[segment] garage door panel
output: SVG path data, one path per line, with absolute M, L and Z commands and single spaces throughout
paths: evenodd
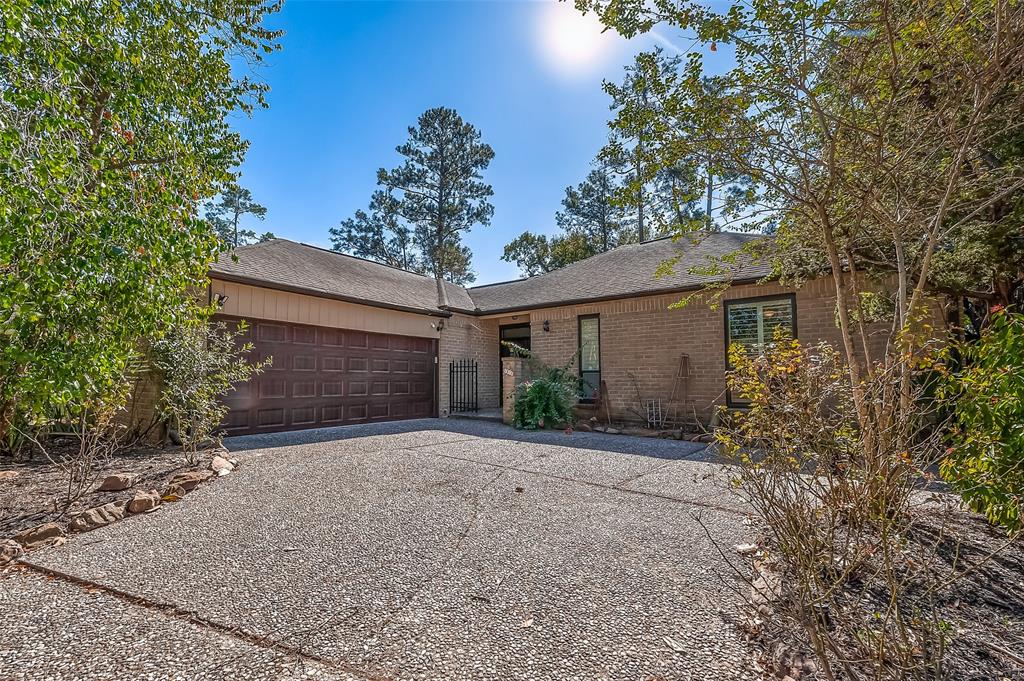
M 261 428 L 282 427 L 285 425 L 285 412 L 284 408 L 259 408 L 256 412 L 257 416 L 256 425 Z
M 344 334 L 345 347 L 356 349 L 369 349 L 369 334 L 362 332 L 346 331 Z
M 291 409 L 291 421 L 292 425 L 301 426 L 307 425 L 311 426 L 316 423 L 316 407 L 310 406 L 306 407 L 296 407 Z
M 314 372 L 317 368 L 317 364 L 315 355 L 309 354 L 297 354 L 292 356 L 292 371 L 301 372 Z
M 261 377 L 258 382 L 258 396 L 260 400 L 284 398 L 287 394 L 287 380 L 283 377 L 267 376 L 269 377 Z
M 312 380 L 297 380 L 292 383 L 292 387 L 291 396 L 295 398 L 309 398 L 316 397 L 316 381 L 311 379 Z
M 294 326 L 296 327 L 292 327 L 292 342 L 298 344 L 314 346 L 317 345 L 317 333 L 315 327 Z
M 280 343 L 289 341 L 289 327 L 282 324 L 276 324 L 264 322 L 257 323 L 257 331 L 256 338 L 260 343 L 276 342 Z
M 333 348 L 334 347 L 340 347 L 344 345 L 344 333 L 341 329 L 322 328 L 319 329 L 320 344 L 321 346 Z
M 223 427 L 231 434 L 250 433 L 434 416 L 436 412 L 435 371 L 436 341 L 432 339 L 397 336 L 278 322 L 255 321 L 250 324 L 254 358 L 272 358 L 271 368 L 239 387 L 225 399 L 229 409 Z M 233 326 L 240 320 L 226 317 L 222 320 Z
M 326 355 L 321 358 L 321 370 L 329 372 L 341 372 L 345 371 L 345 358 L 342 356 L 335 355 Z

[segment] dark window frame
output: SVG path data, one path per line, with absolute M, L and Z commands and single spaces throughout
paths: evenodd
M 505 350 L 503 343 L 506 340 L 503 336 L 502 332 L 507 329 L 523 329 L 523 328 L 531 330 L 531 342 L 532 340 L 532 326 L 531 322 L 527 322 L 523 323 L 516 323 L 499 325 L 499 356 L 509 356 L 504 354 Z
M 530 338 L 532 346 L 532 323 L 529 321 L 521 323 L 516 323 L 499 325 L 498 347 L 499 355 L 499 401 L 503 404 L 505 392 L 504 383 L 504 373 L 502 365 L 503 358 L 511 356 L 511 353 L 506 354 L 507 350 L 503 344 L 504 340 L 502 331 L 506 329 L 517 328 L 524 328 L 530 330 Z
M 577 315 L 577 349 L 578 357 L 577 361 L 578 371 L 581 387 L 583 384 L 583 377 L 584 373 L 591 374 L 597 373 L 597 385 L 596 390 L 600 392 L 600 385 L 603 368 L 601 334 L 601 323 L 600 314 Z M 582 330 L 583 320 L 595 319 L 597 321 L 598 365 L 598 370 L 595 372 L 591 370 L 584 372 L 582 365 Z M 593 404 L 597 401 L 592 398 L 585 398 L 581 396 L 579 399 L 579 404 Z
M 790 302 L 792 313 L 792 335 L 794 339 L 798 339 L 798 307 L 795 293 L 774 294 L 725 300 L 723 306 L 724 367 L 726 372 L 732 369 L 729 362 L 730 333 L 729 326 L 729 311 L 731 307 L 747 304 L 786 300 Z M 750 403 L 740 400 L 734 400 L 730 390 L 726 389 L 726 405 L 730 408 L 744 408 Z

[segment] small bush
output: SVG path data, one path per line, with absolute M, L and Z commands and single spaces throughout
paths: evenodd
M 222 321 L 176 329 L 153 343 L 154 362 L 163 375 L 164 387 L 161 398 L 162 413 L 176 432 L 189 463 L 196 463 L 198 447 L 216 438 L 216 432 L 228 410 L 220 399 L 234 388 L 234 384 L 243 382 L 262 371 L 270 362 L 249 363 L 244 355 L 253 349 L 251 344 L 237 345 L 237 338 L 247 329 L 243 321 L 236 330 L 230 330 Z
M 764 523 L 767 535 L 768 562 L 779 579 L 776 589 L 766 577 L 753 581 L 752 605 L 777 598 L 774 608 L 758 609 L 757 627 L 770 632 L 767 641 L 794 636 L 797 649 L 813 649 L 823 679 L 951 678 L 941 673 L 948 638 L 936 603 L 949 595 L 942 582 L 956 578 L 936 571 L 943 529 L 918 540 L 910 503 L 915 483 L 940 447 L 938 438 L 925 431 L 904 449 L 892 440 L 873 436 L 883 430 L 887 413 L 871 410 L 866 421 L 871 430 L 861 428 L 846 366 L 840 353 L 827 343 L 807 347 L 794 340 L 778 339 L 761 354 L 748 355 L 735 345 L 730 352 L 729 390 L 748 406 L 723 420 L 715 435 L 727 460 L 735 464 L 737 490 Z M 879 405 L 901 385 L 898 368 L 878 367 L 859 384 L 870 404 Z M 921 404 L 921 386 L 912 383 L 911 404 Z
M 566 364 L 560 367 L 549 367 L 537 359 L 526 349 L 511 343 L 504 343 L 516 356 L 524 357 L 528 362 L 530 374 L 538 377 L 533 380 L 527 381 L 516 387 L 513 414 L 513 426 L 520 428 L 534 430 L 573 422 L 573 409 L 580 396 L 580 378 L 572 371 L 579 353 L 573 356 Z
M 979 341 L 962 348 L 963 369 L 946 376 L 940 391 L 953 408 L 956 420 L 950 434 L 950 446 L 940 468 L 942 475 L 974 510 L 985 515 L 989 521 L 1017 534 L 1024 528 L 1024 316 L 998 311 Z
M 530 430 L 571 422 L 573 417 L 573 408 L 579 395 L 566 381 L 548 377 L 544 377 L 519 385 L 516 391 L 513 419 L 513 426 Z

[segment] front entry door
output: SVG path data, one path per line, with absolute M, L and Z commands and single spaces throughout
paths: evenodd
M 499 336 L 500 340 L 499 349 L 499 357 L 502 358 L 513 356 L 512 351 L 507 347 L 506 343 L 512 343 L 526 350 L 530 350 L 531 346 L 531 330 L 530 323 L 524 323 L 520 324 L 499 326 Z M 500 382 L 500 395 L 503 403 L 505 392 L 505 388 L 503 384 L 503 371 L 499 370 Z

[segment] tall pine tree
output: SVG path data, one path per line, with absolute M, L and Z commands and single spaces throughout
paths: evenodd
M 368 214 L 358 214 L 331 231 L 333 248 L 392 264 L 395 253 L 414 250 L 404 266 L 461 284 L 475 280 L 471 265 L 471 252 L 462 243 L 462 235 L 477 225 L 489 225 L 494 209 L 489 200 L 493 193 L 492 187 L 483 181 L 482 174 L 494 156 L 493 149 L 482 141 L 480 132 L 452 109 L 441 107 L 427 110 L 409 130 L 409 139 L 396 149 L 405 161 L 393 170 L 379 169 L 377 176 L 379 190 Z M 390 198 L 386 201 L 377 199 L 381 191 Z

